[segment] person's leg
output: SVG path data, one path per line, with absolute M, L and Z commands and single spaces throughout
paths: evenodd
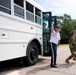
M 76 52 L 75 54 L 74 58 L 75 56 L 75 62 L 76 60 Z
M 66 60 L 65 59 L 66 63 L 70 63 L 69 60 L 71 60 L 74 56 L 74 51 L 71 49 L 70 48 L 71 54 Z
M 67 63 L 71 63 L 68 61 L 71 60 L 73 57 L 73 55 L 70 55 L 66 60 Z
M 51 61 L 51 66 L 54 65 L 54 55 L 53 44 L 51 42 L 51 48 L 52 52 Z
M 55 52 L 54 48 L 54 44 L 52 42 L 51 46 L 52 54 L 51 61 L 51 65 L 49 66 L 56 68 L 58 67 L 56 66 L 55 65 L 55 60 L 56 56 L 54 55 L 55 53 L 53 52 Z
M 69 60 L 70 60 L 74 57 L 74 53 L 73 53 L 66 59 L 66 63 L 70 63 Z
M 74 56 L 73 60 L 76 61 L 76 52 L 74 52 Z
M 53 45 L 54 53 L 54 65 L 56 65 L 57 55 L 57 45 L 55 44 Z
M 75 60 L 75 53 L 73 48 L 70 48 L 71 55 L 73 55 L 73 60 Z M 71 57 L 71 59 L 72 59 L 72 58 Z

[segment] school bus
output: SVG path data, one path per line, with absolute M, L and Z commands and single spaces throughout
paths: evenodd
M 31 65 L 35 64 L 37 62 L 38 58 L 39 55 L 43 56 L 43 55 L 51 53 L 50 52 L 49 44 L 50 34 L 50 29 L 52 21 L 51 12 L 44 12 L 44 9 L 38 4 L 34 1 L 32 0 L 0 0 L 0 62 L 13 59 L 20 58 L 24 57 L 25 62 L 27 61 L 28 64 Z

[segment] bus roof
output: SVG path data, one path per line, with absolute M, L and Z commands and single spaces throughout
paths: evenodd
M 41 10 L 44 11 L 44 8 L 42 7 L 37 3 L 33 0 L 25 0 L 28 2 Z

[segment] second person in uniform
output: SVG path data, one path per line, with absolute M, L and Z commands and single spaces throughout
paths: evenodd
M 74 30 L 73 35 L 70 37 L 69 42 L 69 46 L 71 54 L 65 61 L 66 63 L 70 63 L 69 60 L 71 60 L 73 57 L 73 61 L 74 59 L 76 62 L 76 52 L 75 54 L 76 50 L 76 30 Z

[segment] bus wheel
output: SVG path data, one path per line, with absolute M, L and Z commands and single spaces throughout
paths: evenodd
M 34 65 L 38 60 L 39 53 L 37 44 L 34 42 L 33 42 L 28 46 L 27 53 L 27 58 L 26 58 L 28 65 Z

